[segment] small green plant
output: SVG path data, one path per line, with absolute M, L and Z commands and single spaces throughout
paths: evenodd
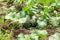
M 11 34 L 7 33 L 7 30 L 6 33 L 3 33 L 0 28 L 0 40 L 8 40 L 6 39 L 11 40 Z
M 50 23 L 54 26 L 58 26 L 60 22 L 59 21 L 60 18 L 58 17 L 52 17 L 50 21 Z
M 60 40 L 60 33 L 55 33 L 55 34 L 50 36 L 49 39 L 50 40 Z
M 32 34 L 35 34 L 41 38 L 46 38 L 48 34 L 46 30 L 34 30 L 33 29 Z
M 43 38 L 44 40 L 45 36 L 46 38 L 48 34 L 46 30 L 40 30 L 42 31 L 38 30 L 33 30 L 31 34 L 25 34 L 27 35 L 21 34 L 19 34 L 17 38 L 17 40 L 39 40 L 39 38 Z

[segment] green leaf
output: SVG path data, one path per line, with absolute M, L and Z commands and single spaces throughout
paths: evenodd
M 55 33 L 55 34 L 50 36 L 49 39 L 50 40 L 60 40 L 60 33 Z
M 4 23 L 4 18 L 3 15 L 1 19 L 0 17 L 0 22 L 3 23 Z
M 59 20 L 58 22 L 59 18 L 55 17 L 53 17 L 50 19 L 50 23 L 54 26 L 58 26 L 59 24 Z
M 34 30 L 33 29 L 32 34 L 34 34 L 39 37 L 43 38 L 47 37 L 48 34 L 46 30 Z
M 43 20 L 39 18 L 37 21 L 37 25 L 38 23 L 37 27 L 39 28 L 42 27 L 40 28 L 45 28 L 47 26 L 47 22 L 43 19 Z

